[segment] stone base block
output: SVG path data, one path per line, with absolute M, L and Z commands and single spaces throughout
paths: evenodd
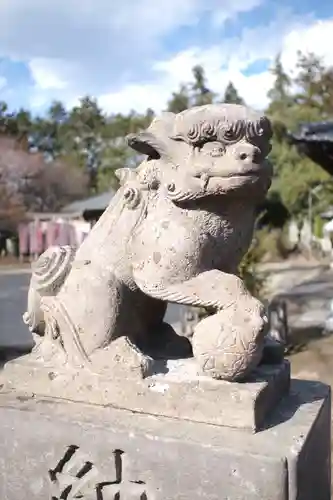
M 290 393 L 277 407 L 266 422 L 263 430 L 254 434 L 231 428 L 139 413 L 131 411 L 35 396 L 29 397 L 12 392 L 0 394 L 0 500 L 58 500 L 62 499 L 107 500 L 124 498 L 150 500 L 330 500 L 330 448 L 331 408 L 329 388 L 323 384 L 306 381 L 292 381 Z M 216 405 L 216 414 L 223 410 L 223 401 Z
M 42 396 L 51 396 L 78 402 L 82 401 L 102 405 L 110 405 L 137 412 L 242 429 L 254 433 L 263 426 L 266 418 L 284 396 L 288 393 L 290 382 L 290 367 L 287 361 L 277 364 L 260 366 L 245 383 L 237 383 L 215 380 L 199 374 L 197 364 L 193 359 L 175 360 L 158 360 L 152 366 L 151 375 L 144 378 L 122 362 L 128 355 L 122 351 L 117 364 L 115 354 L 108 359 L 114 362 L 111 370 L 105 376 L 93 373 L 86 368 L 71 372 L 67 367 L 62 373 L 60 368 L 38 363 L 29 355 L 6 364 L 5 368 L 0 379 L 7 391 L 18 390 Z M 118 348 L 115 342 L 111 349 Z

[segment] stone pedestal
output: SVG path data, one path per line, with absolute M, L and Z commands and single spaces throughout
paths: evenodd
M 110 393 L 98 402 L 96 398 L 96 381 L 91 381 L 92 392 L 86 388 L 86 399 L 83 403 L 78 382 L 75 391 L 71 385 L 60 395 L 61 378 L 49 376 L 49 385 L 38 384 L 43 377 L 42 370 L 39 376 L 25 363 L 10 363 L 3 372 L 2 391 L 0 397 L 0 471 L 1 477 L 0 500 L 55 500 L 66 499 L 105 500 L 126 498 L 157 500 L 330 500 L 330 451 L 331 405 L 329 388 L 321 383 L 295 380 L 287 384 L 289 372 L 287 363 L 274 368 L 264 367 L 257 374 L 257 380 L 247 384 L 212 383 L 211 393 L 206 389 L 208 403 L 215 390 L 216 403 L 214 423 L 211 402 L 207 406 L 207 418 L 205 412 L 203 384 L 209 385 L 208 380 L 193 380 L 179 400 L 176 392 L 178 381 L 164 376 L 164 386 L 160 375 L 145 381 L 124 379 L 122 393 L 117 395 L 112 391 L 121 386 L 119 381 L 109 381 Z M 275 380 L 280 401 L 271 399 L 271 412 L 265 403 Z M 254 430 L 253 423 L 260 407 L 260 429 Z M 243 400 L 246 411 L 252 418 L 240 418 Z M 229 412 L 234 414 L 233 422 L 220 397 L 224 393 Z M 15 382 L 15 373 L 22 382 L 21 389 Z M 201 391 L 201 395 L 195 408 L 195 394 Z M 133 391 L 126 397 L 126 391 L 131 385 Z M 168 403 L 161 405 L 164 395 Z M 123 403 L 114 403 L 121 396 Z M 136 392 L 138 399 L 130 400 Z M 103 380 L 99 388 L 103 391 Z

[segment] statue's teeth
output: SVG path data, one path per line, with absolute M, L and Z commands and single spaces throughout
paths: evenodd
M 205 174 L 202 174 L 200 178 L 203 184 L 203 188 L 206 189 L 209 179 L 209 177 L 207 173 L 203 173 Z

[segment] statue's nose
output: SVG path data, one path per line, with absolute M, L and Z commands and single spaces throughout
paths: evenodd
M 259 148 L 255 146 L 250 146 L 252 147 L 244 147 L 237 151 L 237 159 L 245 163 L 260 163 L 261 155 L 260 149 Z

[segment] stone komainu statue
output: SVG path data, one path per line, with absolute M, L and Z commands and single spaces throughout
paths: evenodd
M 177 114 L 165 113 L 153 121 L 146 131 L 128 136 L 128 145 L 147 157 L 136 169 L 121 169 L 118 173 L 121 185 L 114 198 L 86 239 L 76 252 L 70 247 L 54 247 L 47 250 L 33 266 L 27 313 L 23 318 L 32 330 L 44 334 L 42 342 L 47 342 L 63 353 L 68 363 L 83 365 L 94 363 L 94 353 L 106 348 L 117 337 L 126 336 L 135 347 L 147 346 L 163 334 L 163 319 L 168 302 L 213 309 L 216 313 L 198 322 L 191 340 L 193 353 L 203 372 L 217 379 L 239 380 L 247 376 L 261 361 L 267 322 L 263 305 L 249 294 L 237 273 L 238 264 L 251 243 L 257 205 L 265 196 L 271 182 L 272 170 L 266 158 L 270 150 L 271 126 L 266 117 L 240 105 L 217 104 L 193 108 Z

